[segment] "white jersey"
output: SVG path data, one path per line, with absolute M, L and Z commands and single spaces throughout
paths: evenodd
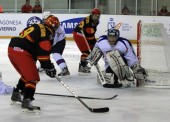
M 58 42 L 63 40 L 64 38 L 65 40 L 65 31 L 63 27 L 59 26 L 57 30 L 55 31 L 55 35 L 53 45 L 54 45 Z
M 108 51 L 117 50 L 118 50 L 121 56 L 127 61 L 127 65 L 130 67 L 137 63 L 138 63 L 138 59 L 131 44 L 127 39 L 120 37 L 118 39 L 117 43 L 114 45 L 110 45 L 109 43 L 106 35 L 99 37 L 98 41 L 96 42 L 95 47 L 99 48 L 103 53 L 104 57 L 105 64 L 105 68 L 107 68 L 109 66 L 108 62 L 106 58 L 106 54 Z

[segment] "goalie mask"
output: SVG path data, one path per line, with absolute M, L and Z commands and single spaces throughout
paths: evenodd
M 110 44 L 111 45 L 115 45 L 120 34 L 119 30 L 113 29 L 115 28 L 110 28 L 108 31 L 107 35 L 108 37 L 108 41 Z
M 108 31 L 108 34 L 106 35 L 116 37 L 118 38 L 120 34 L 119 30 L 112 28 L 111 27 Z

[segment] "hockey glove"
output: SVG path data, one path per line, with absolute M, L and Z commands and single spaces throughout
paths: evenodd
M 102 55 L 102 52 L 99 50 L 101 49 L 99 49 L 95 47 L 94 47 L 90 54 L 89 55 L 86 59 L 87 62 L 90 63 L 91 66 L 96 65 L 97 65 L 97 63 L 100 59 Z
M 51 63 L 51 67 L 50 67 L 47 69 L 45 69 L 46 75 L 47 75 L 52 78 L 55 77 L 56 73 L 56 70 L 53 64 L 54 63 Z
M 132 66 L 131 69 L 133 70 L 134 76 L 135 78 L 139 80 L 143 80 L 147 79 L 148 75 L 148 73 L 146 69 L 142 68 L 139 64 L 136 64 Z

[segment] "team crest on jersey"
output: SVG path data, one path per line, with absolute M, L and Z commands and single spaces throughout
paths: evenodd
M 29 18 L 27 22 L 27 27 L 28 27 L 34 24 L 38 24 L 42 23 L 42 21 L 39 17 L 35 16 L 34 16 L 30 18 Z
M 58 37 L 63 33 L 58 32 L 57 33 L 57 37 Z
M 92 28 L 87 28 L 86 31 L 87 33 L 91 34 L 95 33 L 94 29 Z

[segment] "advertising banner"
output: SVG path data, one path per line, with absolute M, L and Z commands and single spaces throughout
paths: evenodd
M 130 40 L 136 40 L 137 36 L 137 24 L 140 19 L 142 22 L 151 23 L 157 22 L 158 23 L 163 23 L 168 34 L 170 35 L 170 24 L 169 17 L 149 16 L 142 16 L 122 15 L 101 15 L 100 22 L 97 28 L 96 37 L 97 38 L 102 35 L 103 35 L 107 34 L 107 30 L 112 27 L 116 26 L 117 24 L 121 23 L 121 25 L 119 29 L 120 32 L 120 36 L 122 36 Z M 0 14 L 0 38 L 7 37 L 18 36 L 21 31 L 26 27 L 31 25 L 32 24 L 37 24 L 42 22 L 42 14 L 20 14 L 22 13 L 16 14 L 11 14 L 7 13 L 9 14 Z M 66 33 L 66 37 L 70 39 L 72 39 L 72 32 L 73 30 L 79 22 L 85 18 L 89 14 L 53 14 L 59 18 L 61 26 L 64 27 Z

